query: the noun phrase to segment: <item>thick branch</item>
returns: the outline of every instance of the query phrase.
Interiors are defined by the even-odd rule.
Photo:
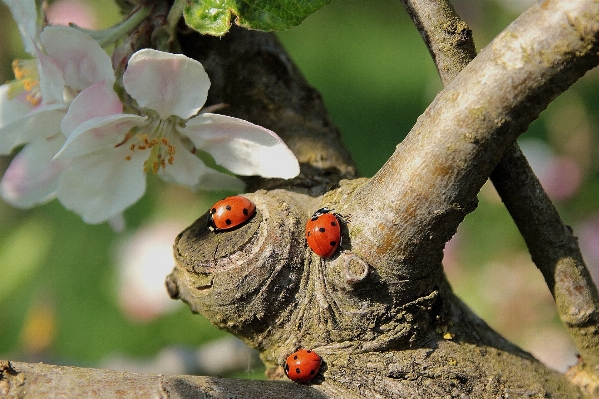
[[[205,398],[223,399],[235,397],[239,398],[258,399],[278,398],[317,399],[328,397],[312,388],[282,381],[266,381],[244,380],[213,377],[189,376],[170,376],[74,367],[57,366],[38,363],[9,362],[0,360],[0,397],[19,398],[47,398],[54,397],[79,399],[80,398],[176,398],[180,399]]]
[[[564,376],[547,369],[527,354],[511,346],[467,310],[450,292],[440,266],[443,245],[469,210],[474,208],[475,196],[504,151],[547,103],[595,62],[597,55],[588,56],[567,27],[557,35],[546,35],[547,27],[567,19],[562,8],[536,9],[537,15],[526,15],[500,38],[478,64],[474,62],[434,103],[383,170],[372,180],[342,181],[338,188],[316,198],[283,190],[263,191],[245,195],[256,204],[256,216],[236,231],[214,235],[206,229],[206,214],[178,236],[175,246],[177,265],[166,281],[170,296],[184,300],[193,311],[202,313],[216,325],[234,333],[260,351],[270,378],[282,378],[285,358],[299,347],[311,348],[322,356],[324,367],[311,383],[335,397],[426,397],[470,395],[474,397],[496,397],[523,391],[529,396],[551,396],[578,397],[577,388],[569,385]],[[305,222],[319,206],[329,206],[342,217],[342,243],[337,255],[323,260],[308,249],[304,237]],[[540,49],[555,56],[534,59]],[[259,69],[272,73],[283,71],[265,66]],[[501,374],[496,386],[488,384]],[[262,107],[272,102],[257,100]],[[566,83],[556,86],[564,75]],[[481,96],[488,85],[491,92]]]
[[[491,175],[491,179],[527,244],[534,262],[541,271],[556,301],[559,314],[577,345],[581,355],[589,366],[596,365],[599,358],[599,335],[591,333],[598,327],[599,318],[597,290],[584,263],[577,243],[570,230],[561,220],[558,213],[519,148],[515,143],[508,151]],[[403,3],[420,31],[436,63],[443,82],[447,84],[475,57],[474,44],[470,35],[459,35],[467,29],[448,2],[440,1],[407,0]],[[450,20],[453,26],[463,27],[461,30],[453,29],[448,32],[443,27],[448,25]]]
[[[465,215],[474,208],[477,193],[506,150],[550,102],[598,62],[597,46],[599,4],[590,0],[573,1],[562,0],[540,3],[525,12],[476,57],[442,92],[419,119],[407,138],[399,146],[391,158],[377,174],[354,198],[358,204],[373,204],[371,212],[352,215],[354,222],[368,226],[352,239],[353,246],[368,251],[362,255],[374,265],[392,264],[400,275],[408,270],[418,269],[422,262],[428,263],[440,259],[442,244],[452,236]],[[374,218],[382,223],[369,225],[361,218]],[[404,257],[397,258],[398,250]]]

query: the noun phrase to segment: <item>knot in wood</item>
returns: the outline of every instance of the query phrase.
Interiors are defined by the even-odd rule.
[[[176,267],[167,278],[166,286],[171,297],[181,299],[188,304],[193,311],[202,314],[218,327],[230,331],[244,339],[264,341],[281,314],[293,301],[303,263],[304,250],[303,237],[303,220],[297,216],[302,214],[293,198],[284,191],[274,191],[245,195],[256,204],[255,214],[248,222],[234,229],[214,232],[208,229],[208,213],[204,214],[176,238],[174,248]]]

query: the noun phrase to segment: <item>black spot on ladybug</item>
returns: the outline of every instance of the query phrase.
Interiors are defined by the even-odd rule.
[[[310,350],[305,351],[308,353],[309,353],[313,352]]]
[[[296,354],[293,359],[296,360],[297,360],[298,356]]]
[[[299,374],[301,373],[301,370],[298,368],[296,368],[296,373]]]
[[[310,236],[311,234],[311,232],[308,232],[307,235]]]
[[[229,211],[232,209],[230,205],[226,205],[225,208],[228,212]]]
[[[243,209],[243,213],[246,217],[249,213],[249,210],[246,208]]]
[[[331,222],[332,227],[333,226],[337,226],[337,224],[334,220],[333,222]]]
[[[330,244],[330,246],[334,247],[336,245],[336,241],[331,241]]]
[[[325,228],[321,227],[320,226],[319,231],[324,233],[326,231]]]
[[[232,221],[230,219],[226,219],[225,222],[227,225],[231,225]]]

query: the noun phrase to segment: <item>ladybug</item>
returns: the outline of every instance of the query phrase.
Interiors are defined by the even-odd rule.
[[[340,223],[336,216],[326,208],[321,208],[314,213],[306,225],[306,240],[310,248],[318,255],[324,258],[328,258],[332,256],[338,248],[341,238]]]
[[[245,197],[239,196],[231,196],[217,202],[210,210],[208,225],[209,229],[213,231],[226,230],[231,229],[240,225],[249,220],[255,211],[255,204]]]
[[[322,363],[322,358],[312,350],[301,349],[288,356],[284,369],[286,374],[292,381],[296,382],[305,383],[311,380],[318,372]]]

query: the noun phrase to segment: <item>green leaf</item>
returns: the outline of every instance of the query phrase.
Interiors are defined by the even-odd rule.
[[[232,18],[236,18],[235,22],[244,28],[266,31],[283,30],[298,25],[308,16],[330,2],[332,0],[251,0],[247,1],[239,0],[188,0],[183,12],[184,18],[187,25],[201,33],[217,36],[222,36],[229,30]]]

